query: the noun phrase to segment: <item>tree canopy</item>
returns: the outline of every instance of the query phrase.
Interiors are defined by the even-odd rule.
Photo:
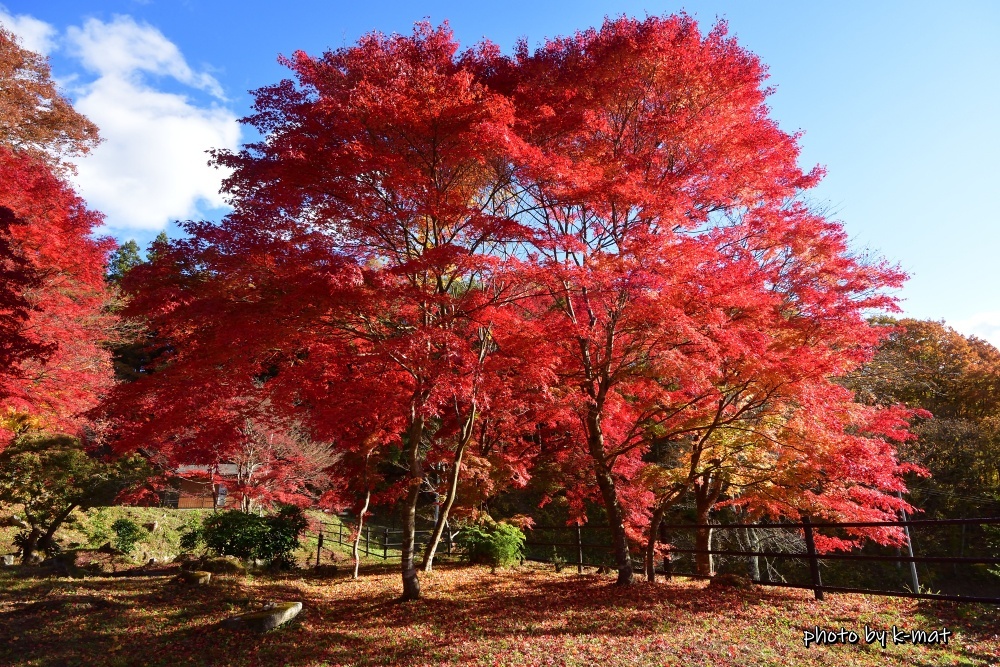
[[[5,28],[0,27],[0,133],[0,145],[19,153],[27,154],[46,163],[61,174],[74,169],[68,159],[85,155],[99,142],[98,127],[74,109],[71,102],[57,88],[51,77],[46,57],[20,47],[16,37]]]
[[[630,543],[652,539],[664,508],[708,479],[727,479],[732,501],[773,516],[812,514],[859,519],[894,518],[903,484],[894,446],[909,438],[907,408],[853,403],[851,392],[833,381],[868,360],[885,331],[865,320],[866,311],[896,307],[887,291],[905,278],[896,268],[852,256],[841,224],[809,209],[801,197],[823,174],[799,169],[797,137],[782,131],[768,114],[765,67],[718,25],[704,36],[689,16],[608,19],[603,26],[505,56],[487,42],[461,53],[448,26],[418,25],[411,36],[370,34],[356,44],[315,57],[298,52],[283,61],[296,77],[255,91],[255,113],[246,120],[263,138],[237,152],[216,152],[215,163],[232,171],[224,187],[235,210],[220,223],[185,223],[186,238],[159,245],[151,262],[130,269],[120,282],[131,299],[125,314],[146,316],[162,353],[138,381],[119,387],[107,408],[119,421],[119,449],[147,446],[172,463],[210,463],[238,456],[248,423],[274,433],[300,427],[338,452],[339,485],[323,497],[337,503],[375,493],[402,508],[404,598],[420,596],[414,561],[415,513],[422,491],[434,491],[446,520],[464,476],[485,485],[524,485],[543,453],[580,522],[595,501],[608,519],[622,584],[631,581]],[[900,539],[890,530],[875,539]]]
[[[103,343],[112,336],[113,317],[102,309],[109,298],[104,281],[104,258],[114,242],[109,239],[94,239],[91,235],[102,216],[86,208],[84,201],[41,160],[0,147],[0,252],[7,256],[1,266],[15,278],[4,284],[0,307],[6,309],[0,347],[11,361],[0,368],[0,415],[18,411],[37,417],[48,429],[76,434],[85,419],[81,414],[96,405],[101,394],[112,384],[110,357]],[[0,435],[12,433],[0,423]]]

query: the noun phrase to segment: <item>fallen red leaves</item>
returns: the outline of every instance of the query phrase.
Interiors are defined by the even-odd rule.
[[[705,588],[702,583],[638,584],[626,590],[612,586],[613,578],[595,575],[559,574],[531,567],[490,574],[487,569],[462,567],[435,572],[422,578],[425,600],[398,604],[398,574],[387,571],[371,573],[359,580],[311,578],[307,572],[276,579],[221,577],[206,588],[182,588],[161,577],[89,578],[81,581],[26,579],[0,573],[0,665],[427,665],[450,664],[501,665],[901,665],[991,665],[1000,661],[1000,612],[995,609],[851,595],[832,595],[824,603],[814,602],[807,591],[765,588],[749,592]],[[803,630],[813,627],[860,630],[865,624],[882,629],[893,626],[931,630],[947,625],[955,634],[948,646],[878,645],[840,645],[804,648]],[[288,625],[261,637],[217,628],[220,620],[269,600],[302,600],[305,610]]]

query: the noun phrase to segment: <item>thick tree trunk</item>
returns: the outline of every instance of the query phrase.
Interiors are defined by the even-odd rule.
[[[610,526],[612,540],[618,573],[616,584],[620,586],[627,586],[632,583],[633,571],[626,532],[624,525],[624,514],[617,497],[617,489],[610,471],[607,467],[599,463],[599,469],[597,473],[597,482],[602,494]]]
[[[22,544],[21,560],[23,564],[27,564],[31,561],[32,554],[38,550],[41,533],[40,529],[36,527],[32,527],[26,539]]]
[[[596,479],[601,492],[607,514],[618,573],[616,584],[620,586],[627,586],[632,583],[633,571],[627,536],[624,524],[624,513],[617,495],[617,490],[611,468],[606,462],[600,407],[593,405],[587,417],[588,438],[588,447],[594,462]]]
[[[401,571],[403,588],[402,601],[416,600],[420,598],[420,586],[414,561],[416,522],[416,510],[423,479],[423,470],[420,452],[420,443],[423,433],[423,419],[414,415],[408,435],[408,456],[410,467],[410,486],[403,508],[403,526],[401,562]]]
[[[370,489],[367,489],[363,506],[359,514],[357,532],[352,547],[352,553],[354,562],[353,575],[353,579],[359,579],[359,566],[360,558],[359,547],[362,533],[364,526],[364,518],[369,506],[371,493]]]

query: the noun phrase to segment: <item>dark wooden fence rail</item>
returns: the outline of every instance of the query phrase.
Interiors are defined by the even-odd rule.
[[[856,555],[841,553],[816,553],[814,538],[816,528],[839,529],[848,528],[897,527],[931,527],[953,525],[1000,525],[1000,517],[985,518],[893,521],[881,522],[811,522],[807,517],[800,523],[674,524],[666,524],[660,527],[666,531],[754,529],[783,530],[802,530],[805,541],[806,553],[762,551],[684,549],[670,547],[664,561],[664,571],[668,576],[708,577],[712,576],[688,572],[676,572],[672,566],[672,554],[698,554],[799,559],[808,560],[811,583],[806,585],[754,580],[757,584],[807,589],[813,590],[816,600],[823,600],[825,592],[856,593],[922,599],[1000,604],[1000,598],[994,597],[964,596],[933,593],[907,592],[823,585],[819,564],[822,560],[834,560],[864,562],[899,562],[916,563],[920,562],[978,564],[1000,564],[1000,557],[903,556]]]
[[[910,556],[859,555],[843,553],[817,553],[814,539],[816,529],[870,528],[881,527],[910,527],[914,528],[956,525],[1000,525],[1000,517],[985,518],[872,522],[811,522],[808,518],[799,523],[666,524],[661,527],[667,531],[757,529],[802,531],[806,547],[806,552],[694,549],[670,547],[661,570],[669,579],[672,575],[697,578],[711,578],[711,575],[677,571],[672,566],[673,554],[706,554],[722,556],[757,557],[808,560],[811,581],[809,585],[757,580],[752,581],[762,585],[813,590],[816,600],[824,600],[824,592],[839,593],[855,593],[921,599],[1000,604],[1000,598],[882,590],[824,585],[818,564],[825,560],[873,562],[977,564],[1000,564],[1000,557]],[[563,565],[575,565],[581,574],[585,567],[609,567],[609,562],[596,563],[585,558],[585,551],[614,551],[609,545],[584,541],[580,526],[535,526],[529,532],[532,538],[524,543],[529,547],[571,548],[575,558],[562,560]],[[402,530],[368,524],[363,530],[359,546],[359,553],[384,560],[399,558],[402,545]],[[323,522],[317,537],[316,564],[320,563],[322,551],[333,552],[323,544],[335,541],[339,545],[352,545],[352,529],[348,525]],[[453,553],[455,537],[460,531],[444,533],[442,544],[447,554]],[[543,534],[570,532],[570,541],[542,540]],[[432,530],[417,530],[416,535],[417,546],[427,545]],[[535,555],[526,557],[530,561],[552,563],[553,558]],[[641,571],[641,559],[634,559],[634,566]],[[590,525],[591,530],[603,527]]]
[[[360,554],[385,560],[401,558],[403,530],[368,524],[361,530],[361,538],[358,545]],[[320,522],[321,528],[310,536],[316,543],[316,564],[320,564],[322,552],[330,554],[335,552],[326,545],[336,542],[337,545],[353,547],[353,528],[343,523]],[[441,546],[446,554],[452,554],[455,543],[454,539],[461,531],[445,531],[442,536]],[[417,530],[415,538],[417,548],[428,544],[432,530]]]

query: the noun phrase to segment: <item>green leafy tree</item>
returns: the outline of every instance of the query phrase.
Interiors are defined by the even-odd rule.
[[[117,285],[128,271],[143,262],[140,254],[140,250],[139,246],[135,240],[128,240],[111,253],[108,260],[107,277],[108,282]]]
[[[22,557],[26,562],[34,551],[51,552],[55,550],[54,534],[76,508],[84,509],[111,503],[123,491],[140,485],[150,476],[150,470],[144,458],[138,455],[108,461],[87,450],[79,439],[64,435],[33,433],[20,436],[0,454],[0,503],[23,505],[23,519],[30,525],[21,544]]]
[[[146,262],[154,262],[157,256],[165,250],[166,250],[169,243],[169,238],[165,231],[161,231],[147,247],[146,252]]]

